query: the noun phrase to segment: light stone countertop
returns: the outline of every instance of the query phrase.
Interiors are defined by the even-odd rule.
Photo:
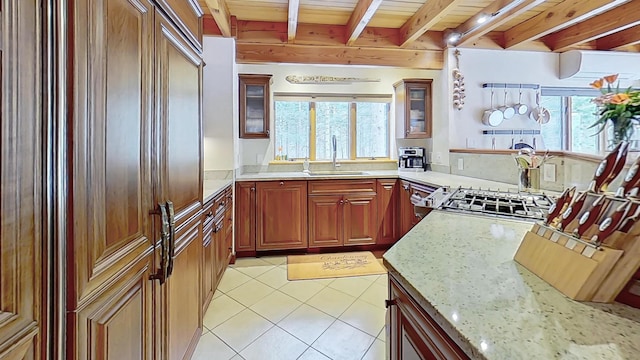
[[[232,179],[225,179],[223,180],[204,180],[203,199],[203,204],[207,202],[217,195],[222,191],[228,186],[234,183]]]
[[[532,223],[434,210],[382,256],[386,265],[399,276],[403,285],[419,295],[416,300],[472,359],[640,359],[640,310],[616,303],[612,304],[582,303],[571,300],[520,265],[512,259],[526,231],[532,227]]]

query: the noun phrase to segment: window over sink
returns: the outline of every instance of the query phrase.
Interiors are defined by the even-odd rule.
[[[388,158],[390,154],[389,150],[390,112],[391,96],[349,95],[308,95],[274,94],[275,122],[275,159],[290,159],[331,160],[333,155],[332,137],[336,137],[336,159],[341,160],[354,159]]]

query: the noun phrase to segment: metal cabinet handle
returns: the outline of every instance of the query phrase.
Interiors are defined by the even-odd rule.
[[[397,305],[397,299],[392,299],[390,300],[386,299],[385,302],[385,308],[389,308],[389,307]]]
[[[150,278],[152,280],[159,280],[159,284],[164,284],[168,276],[167,269],[168,271],[170,231],[169,222],[169,218],[165,204],[158,204],[159,211],[153,213],[160,215],[161,219],[161,229],[160,236],[161,234],[160,251],[160,267],[157,272],[151,275]]]
[[[172,202],[168,200],[166,203],[167,210],[169,221],[169,231],[170,235],[169,242],[169,254],[167,270],[167,278],[172,274],[174,262],[175,250],[175,215],[174,206]]]
[[[339,204],[344,204],[344,200],[341,199],[339,202]]]
[[[410,190],[410,186],[408,185],[403,185],[403,187],[405,191],[409,191]]]
[[[206,217],[212,217],[213,216],[213,212],[211,211],[209,211],[206,215]]]
[[[255,191],[256,188],[255,187],[251,187],[250,190],[251,191]]]
[[[268,130],[266,130],[266,135],[269,136],[270,135],[270,131]]]
[[[283,180],[282,182],[281,180],[279,183],[280,186],[283,186],[284,184]]]

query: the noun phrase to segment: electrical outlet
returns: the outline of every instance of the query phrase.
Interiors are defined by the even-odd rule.
[[[543,177],[544,181],[551,182],[555,182],[556,180],[556,168],[555,164],[544,164],[543,167]]]
[[[461,157],[459,160],[458,158],[458,170],[464,170],[464,161]]]

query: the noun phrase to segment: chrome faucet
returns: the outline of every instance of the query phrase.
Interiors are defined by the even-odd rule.
[[[340,166],[340,164],[337,164],[336,157],[337,159],[337,140],[336,135],[332,135],[332,140],[331,138],[332,144],[332,161],[333,169],[335,170],[336,168]]]

